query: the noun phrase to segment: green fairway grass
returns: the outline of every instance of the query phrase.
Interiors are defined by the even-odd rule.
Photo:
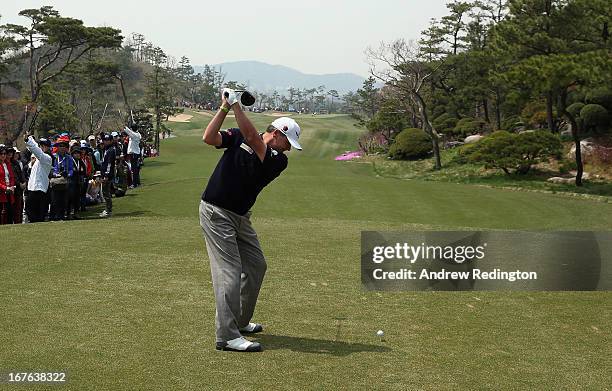
[[[354,148],[361,132],[348,116],[292,116],[302,125],[304,151],[290,151],[288,169],[259,195],[252,218],[269,265],[254,320],[263,323],[266,330],[255,337],[266,349],[258,354],[219,352],[214,350],[214,302],[208,259],[198,220],[198,205],[203,189],[222,151],[201,143],[202,132],[211,117],[203,113],[187,111],[193,117],[189,123],[168,123],[176,137],[161,141],[161,157],[147,159],[142,172],[142,187],[115,201],[112,219],[95,219],[95,208],[87,220],[0,227],[3,249],[1,266],[0,371],[69,371],[67,385],[12,386],[0,384],[1,389],[106,390],[345,390],[570,389],[609,389],[610,325],[610,292],[367,292],[360,286],[360,232],[366,230],[503,229],[604,230],[612,229],[612,204],[551,194],[514,191],[463,184],[378,177],[369,163],[333,161],[334,156]],[[261,131],[274,119],[268,115],[248,113]],[[384,341],[374,335],[379,328],[385,331]],[[229,117],[226,126],[236,126]]]

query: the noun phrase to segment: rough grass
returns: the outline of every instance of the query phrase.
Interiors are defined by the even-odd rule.
[[[609,387],[610,293],[604,292],[523,293],[515,292],[365,292],[360,288],[359,263],[361,230],[414,230],[466,228],[551,229],[611,229],[612,205],[594,201],[452,183],[377,177],[370,164],[333,161],[334,155],[353,148],[358,131],[346,117],[299,119],[304,131],[304,153],[291,152],[288,170],[261,194],[252,214],[269,266],[255,320],[265,323],[266,331],[258,337],[267,351],[254,355],[225,353],[214,351],[214,303],[208,261],[197,218],[198,198],[221,152],[201,144],[201,131],[210,117],[194,116],[191,123],[172,124],[178,137],[162,141],[160,158],[148,159],[143,170],[143,187],[116,201],[113,219],[0,227],[3,246],[0,293],[0,370],[68,370],[69,382],[62,390],[137,390],[382,389],[386,390],[527,389],[604,389]],[[262,130],[271,119],[265,115],[250,115]],[[379,328],[386,332],[384,343],[374,335]]]

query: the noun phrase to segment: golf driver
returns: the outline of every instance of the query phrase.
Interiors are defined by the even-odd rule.
[[[234,90],[237,95],[239,100],[242,105],[247,107],[252,106],[255,102],[256,100],[253,94],[246,90]],[[224,96],[227,98],[229,97],[228,91],[224,92]]]

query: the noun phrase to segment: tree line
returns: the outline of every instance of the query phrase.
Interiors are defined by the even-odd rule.
[[[80,19],[63,16],[50,5],[35,9],[25,9],[18,13],[26,21],[22,24],[0,24],[0,142],[12,144],[25,132],[48,135],[65,131],[75,134],[86,135],[109,129],[119,129],[126,123],[138,126],[159,149],[160,132],[168,131],[163,120],[187,107],[214,109],[218,104],[219,92],[223,85],[232,88],[248,88],[235,81],[227,80],[222,70],[206,64],[200,72],[195,72],[186,55],[176,60],[137,32],[125,38],[117,28],[85,26]],[[290,88],[286,91],[257,92],[257,109],[271,109],[305,111],[340,110],[342,101],[337,91],[320,86],[312,89]]]
[[[577,185],[581,185],[582,167],[580,140],[589,134],[609,131],[612,108],[612,54],[609,33],[609,22],[612,15],[612,3],[604,0],[479,0],[474,2],[454,1],[447,4],[447,15],[431,21],[418,40],[410,41],[400,39],[367,49],[366,53],[370,64],[371,76],[353,96],[352,113],[373,131],[381,132],[390,140],[406,126],[422,129],[430,140],[437,170],[441,167],[439,145],[442,140],[452,140],[472,134],[504,130],[512,132],[528,129],[545,129],[555,134],[562,132],[573,140],[576,147]],[[375,82],[382,84],[382,88],[376,88]]]

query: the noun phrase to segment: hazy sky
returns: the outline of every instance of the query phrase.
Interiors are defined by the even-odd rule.
[[[214,1],[192,0],[155,0],[145,1],[111,0],[95,1],[73,0],[39,1],[30,0],[8,1],[0,5],[1,23],[19,23],[26,20],[16,14],[24,8],[38,8],[43,5],[53,5],[62,15],[82,19],[86,25],[115,27],[121,29],[125,38],[135,31],[143,34],[147,40],[160,47],[168,54],[178,58],[183,55],[189,57],[193,65],[200,65],[242,60],[256,60],[273,64],[285,65],[306,73],[326,73],[353,72],[367,77],[368,68],[364,52],[368,46],[377,46],[382,41],[391,41],[397,38],[416,39],[432,17],[438,18],[446,14],[445,0],[389,0],[367,1],[331,0],[284,1],[278,0],[218,0]]]

